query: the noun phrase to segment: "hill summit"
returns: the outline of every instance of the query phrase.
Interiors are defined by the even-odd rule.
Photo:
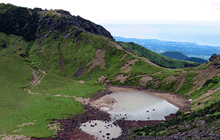
[[[60,10],[43,10],[40,8],[36,8],[32,9],[24,7],[18,7],[11,4],[7,4],[1,3],[0,6],[0,32],[4,32],[7,34],[11,34],[20,35],[24,37],[24,39],[28,41],[36,39],[36,37],[39,37],[39,33],[42,31],[51,31],[58,30],[63,31],[67,28],[72,26],[76,26],[83,29],[88,32],[107,37],[111,39],[112,40],[114,40],[111,34],[111,33],[101,26],[94,23],[79,16],[75,16],[71,15],[68,11]]]

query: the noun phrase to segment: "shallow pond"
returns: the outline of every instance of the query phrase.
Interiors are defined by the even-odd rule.
[[[179,109],[179,108],[171,104],[165,100],[163,100],[159,98],[143,92],[124,92],[120,93],[114,93],[107,95],[110,97],[114,98],[118,102],[113,105],[113,109],[109,111],[109,108],[104,106],[100,108],[110,114],[112,119],[112,122],[106,122],[95,120],[90,122],[83,123],[80,128],[85,132],[95,136],[98,140],[100,140],[116,138],[121,135],[121,128],[112,124],[114,121],[123,118],[126,120],[145,120],[143,121],[150,120],[165,120],[165,116],[167,116],[172,113],[176,113]]]

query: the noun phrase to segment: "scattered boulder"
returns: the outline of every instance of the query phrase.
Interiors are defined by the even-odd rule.
[[[20,54],[20,56],[25,57],[25,54],[21,53],[23,54]]]
[[[20,51],[23,49],[21,48],[17,49]]]
[[[16,53],[16,50],[13,50],[14,53]]]
[[[7,44],[6,46],[6,43],[3,43],[1,47],[4,48],[6,48]]]

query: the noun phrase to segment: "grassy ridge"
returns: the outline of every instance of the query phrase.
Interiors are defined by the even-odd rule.
[[[160,54],[154,52],[142,46],[135,43],[132,43],[118,42],[124,49],[128,50],[137,55],[140,56],[147,58],[152,62],[162,67],[168,68],[177,69],[188,67],[195,67],[201,64],[199,64],[199,63],[187,61],[177,60],[170,58],[167,57]]]

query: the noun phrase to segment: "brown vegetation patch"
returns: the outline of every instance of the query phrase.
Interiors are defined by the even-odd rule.
[[[193,78],[194,82],[193,83],[194,87],[192,89],[188,94],[189,95],[195,91],[201,88],[202,86],[203,85],[204,85],[207,80],[210,79],[216,75],[218,75],[220,71],[220,69],[216,69],[214,65],[210,65],[208,68],[200,70],[198,70],[198,75]]]
[[[88,72],[97,65],[100,65],[101,68],[105,69],[105,59],[104,61],[105,54],[105,50],[103,50],[97,49],[96,53],[95,54],[95,58],[93,58],[93,60],[88,63],[87,66],[91,65],[88,70]]]
[[[149,80],[152,81],[154,79],[150,76],[145,76],[147,77],[142,77],[140,80],[140,84],[143,86],[147,85],[146,84]]]
[[[122,67],[121,68],[121,72],[127,73],[128,72],[132,69],[132,67],[135,63],[136,62],[140,59],[131,59],[133,60],[128,60],[124,66]]]

